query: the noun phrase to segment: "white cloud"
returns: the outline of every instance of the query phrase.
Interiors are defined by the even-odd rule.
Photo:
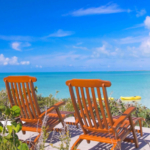
[[[6,57],[2,54],[0,54],[0,65],[20,65],[20,64],[23,65],[27,65],[31,63],[28,61],[22,61],[19,63],[18,61],[18,57],[14,56],[10,58]]]
[[[140,23],[142,24],[138,24],[131,27],[126,28],[125,30],[133,29],[143,27],[144,25],[144,23]]]
[[[79,42],[75,45],[82,45],[84,43],[81,42]]]
[[[0,65],[6,65],[10,64],[11,65],[18,65],[19,63],[18,62],[18,58],[15,56],[10,58],[6,57],[5,58],[3,54],[0,54]]]
[[[73,32],[69,31],[64,31],[60,29],[58,31],[47,36],[48,37],[62,37],[69,36],[73,34]]]
[[[105,42],[104,43],[101,47],[95,48],[93,52],[92,57],[96,57],[94,58],[98,57],[97,58],[101,56],[105,56],[103,55],[108,56],[110,57],[111,56],[116,56],[118,53],[121,57],[123,55],[120,51],[120,49],[108,44],[109,43]]]
[[[100,54],[104,54],[109,55],[108,49],[107,51],[106,49],[106,45],[101,46],[103,47],[96,48],[96,52],[95,50],[93,54],[97,57],[99,57]]]
[[[13,42],[11,45],[11,46],[14,50],[21,51],[22,49],[22,48],[31,46],[31,44],[27,42],[23,43],[24,42]]]
[[[118,5],[114,4],[109,4],[102,6],[98,7],[94,7],[85,9],[82,8],[71,13],[71,15],[76,16],[93,15],[96,14],[105,14],[118,13],[123,12],[127,12],[130,10],[125,10],[118,7]]]
[[[146,54],[150,54],[150,38],[146,40],[141,43],[140,48],[142,52],[142,53]]]
[[[122,38],[118,40],[114,40],[119,44],[126,44],[139,43],[145,40],[147,38],[142,36],[133,37],[132,36],[128,37]]]
[[[71,51],[63,53],[57,52],[53,54],[46,55],[42,55],[29,57],[29,60],[32,60],[29,62],[33,62],[31,63],[33,64],[38,68],[41,64],[42,68],[43,66],[45,67],[49,67],[64,66],[68,66],[70,64],[74,65],[77,64],[75,65],[80,64],[81,66],[80,61],[81,60],[85,60],[83,59],[87,58],[87,55],[76,54],[74,51]],[[36,62],[40,62],[40,65],[36,64]]]
[[[142,16],[146,14],[146,10],[144,9],[143,9],[139,11],[135,11],[137,12],[136,16],[138,17]]]
[[[20,46],[21,43],[19,42],[13,42],[11,45],[11,46],[14,50],[21,51]]]
[[[36,68],[42,68],[42,66],[40,65],[36,65]]]
[[[20,45],[23,47],[27,47],[31,46],[31,44],[27,42],[23,43]]]
[[[0,35],[0,39],[3,40],[10,41],[14,41],[11,43],[14,43],[14,48],[17,49],[17,50],[20,49],[19,46],[16,48],[16,45],[20,44],[21,46],[21,44],[26,45],[23,47],[27,47],[28,45],[30,46],[31,44],[27,42],[32,41],[41,41],[46,39],[44,38],[53,37],[62,37],[69,36],[73,34],[74,34],[74,32],[68,31],[64,31],[60,29],[58,31],[47,36],[41,37],[24,36],[21,36],[17,35],[19,36],[10,35],[8,36],[4,35]]]
[[[87,47],[77,46],[73,46],[74,49],[78,49],[87,50]]]
[[[7,64],[14,65],[18,65],[19,63],[18,62],[18,58],[15,56],[10,58],[6,57],[2,54],[0,54],[0,65],[9,65]]]
[[[146,28],[150,29],[150,16],[147,16],[144,22]]]
[[[8,41],[32,41],[37,40],[39,39],[34,37],[28,36],[21,36],[17,35],[19,36],[9,35],[11,36],[0,35],[0,39]]]
[[[21,61],[20,64],[25,65],[29,65],[30,63],[30,61]]]
[[[139,48],[132,46],[133,47],[129,46],[125,49],[127,49],[129,55],[135,57],[139,57]]]
[[[129,52],[130,56],[137,57],[143,58],[141,57],[145,56],[143,57],[147,56],[146,57],[148,56],[149,58],[150,54],[150,37],[147,37],[141,41],[139,46],[128,46],[127,49]]]

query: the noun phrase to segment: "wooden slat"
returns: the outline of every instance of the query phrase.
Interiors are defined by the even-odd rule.
[[[42,120],[36,119],[29,119],[21,118],[21,121],[24,121],[30,123],[37,123],[35,124],[39,123],[42,123]]]
[[[88,126],[84,113],[82,106],[82,105],[79,93],[78,87],[75,87],[76,91],[77,98],[79,105],[81,113],[81,115],[83,119],[86,126]]]
[[[95,109],[97,118],[99,123],[99,127],[102,129],[103,129],[102,122],[100,118],[100,116],[97,104],[95,95],[94,88],[91,88],[91,91],[93,99]]]
[[[34,77],[28,76],[9,76],[3,79],[5,80],[3,81],[8,80],[6,81],[15,83],[22,82],[29,82],[29,81],[31,78],[33,82],[36,82],[38,80]]]
[[[105,84],[105,86],[110,87],[111,86],[111,82],[110,81],[106,81],[98,79],[74,79],[66,81],[67,86],[69,83],[73,86],[82,87],[101,87],[104,82]]]
[[[38,103],[37,104],[37,99],[35,93],[33,83],[31,79],[30,82],[29,82],[31,90],[32,98],[34,102],[37,113],[39,116],[41,114]]]
[[[17,103],[15,94],[14,89],[13,83],[11,81],[11,87],[12,95],[16,106],[17,105],[19,105]]]
[[[23,97],[20,83],[18,83],[19,94],[21,99],[21,103],[23,107],[23,109],[25,113],[25,117],[28,119],[29,119],[26,108],[25,103]]]
[[[112,126],[113,125],[113,121],[111,113],[109,106],[107,94],[107,92],[104,84],[102,84],[103,93],[105,104],[106,109],[109,120],[110,125]]]
[[[93,113],[93,110],[90,98],[89,90],[86,86],[85,90],[86,88],[86,93],[88,102],[91,115],[92,119],[93,122],[96,129],[98,128],[96,122],[95,117]]]
[[[92,126],[91,119],[88,112],[87,105],[85,99],[83,87],[80,87],[82,99],[84,107],[88,121],[88,122],[90,126],[91,128]]]
[[[105,114],[102,101],[100,90],[100,88],[97,88],[97,93],[100,107],[101,111],[101,113],[103,117],[104,124],[106,129],[108,129],[108,124],[107,123]]]
[[[88,131],[92,131],[96,133],[96,132],[107,133],[113,133],[113,132],[112,128],[108,130],[106,128],[104,129],[97,128],[99,129],[97,129],[93,127],[94,128],[88,127],[87,128],[84,124],[84,128],[88,130]]]
[[[35,119],[37,119],[37,118],[34,106],[33,107],[33,102],[31,96],[29,87],[28,82],[26,82],[26,86],[28,94],[28,96],[32,110],[32,112],[34,116]]]
[[[26,118],[25,117],[25,115],[22,109],[22,107],[20,101],[18,92],[17,85],[18,84],[14,83],[15,87],[15,91],[18,103],[21,110],[22,117]]]
[[[100,137],[96,136],[86,135],[82,134],[84,135],[80,135],[80,138],[87,139],[85,140],[90,140],[100,142],[109,143],[113,144],[111,143],[117,143],[118,141],[114,139],[105,137]]]
[[[33,118],[31,111],[29,107],[29,104],[27,99],[25,87],[24,83],[22,83],[22,85],[24,96],[26,103],[27,108],[29,116],[30,116],[30,119],[34,119]]]

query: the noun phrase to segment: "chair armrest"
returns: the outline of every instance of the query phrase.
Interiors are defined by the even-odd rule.
[[[131,114],[133,112],[134,112],[136,108],[134,107],[129,107],[118,119],[118,121],[117,119],[113,126],[114,129],[118,128]]]
[[[65,104],[67,102],[61,101],[57,103],[52,106],[47,110],[40,115],[39,118],[41,119],[44,115],[49,113],[53,111],[54,110],[55,110],[59,107]]]

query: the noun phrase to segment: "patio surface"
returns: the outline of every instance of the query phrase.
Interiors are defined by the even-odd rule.
[[[139,148],[136,149],[134,143],[130,143],[122,142],[121,146],[121,150],[150,150],[150,144],[148,144],[150,141],[150,128],[144,128],[143,126],[143,137],[140,137],[140,134],[137,133],[137,135],[139,143]],[[84,139],[78,147],[78,149],[83,150],[108,150],[113,146],[110,144],[108,144],[91,141],[89,145]],[[60,133],[52,132],[50,133],[45,145],[45,150],[57,150],[49,145],[49,143],[53,143],[54,146],[59,146],[60,142],[58,138],[59,134]],[[70,148],[77,139],[82,132],[81,128],[77,129],[76,126],[73,126],[69,125],[69,132],[71,136]],[[29,139],[33,140],[38,133],[30,132],[26,132],[26,133],[24,136],[21,131],[20,133],[18,133],[20,139],[25,140]],[[73,122],[74,120],[73,116],[68,118],[64,120],[66,121],[70,121]],[[59,125],[55,127],[62,127],[62,125],[60,123]],[[132,137],[132,133],[128,136]],[[136,127],[137,129],[139,128],[137,127]]]

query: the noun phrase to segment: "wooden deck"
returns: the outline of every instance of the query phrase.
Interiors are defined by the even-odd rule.
[[[149,150],[150,148],[150,144],[147,143],[150,143],[150,128],[143,128],[143,133],[144,133],[143,137],[139,137],[141,136],[138,134],[137,135],[139,143],[139,147],[140,148],[136,149],[134,144],[127,143],[123,142],[121,146],[121,150]],[[78,149],[83,150],[108,150],[110,149],[112,145],[108,144],[95,142],[91,141],[89,145],[86,141],[84,141],[79,145]],[[59,133],[53,132],[51,132],[46,142],[45,146],[45,150],[57,150],[49,145],[49,143],[53,143],[54,146],[58,146],[60,143],[59,138],[58,140]],[[76,140],[81,133],[82,135],[82,131],[80,127],[78,130],[75,126],[70,126],[72,125],[68,126],[71,137],[71,141],[70,145],[71,147]],[[34,138],[38,133],[31,132],[27,132],[26,135],[23,135],[21,131],[18,135],[19,135],[19,139],[20,138],[23,140],[29,139],[33,140]],[[66,121],[74,121],[74,118],[72,117],[70,117],[65,120]],[[62,127],[60,123],[57,127]],[[129,136],[132,137],[132,134]],[[138,128],[137,126],[136,128]]]

